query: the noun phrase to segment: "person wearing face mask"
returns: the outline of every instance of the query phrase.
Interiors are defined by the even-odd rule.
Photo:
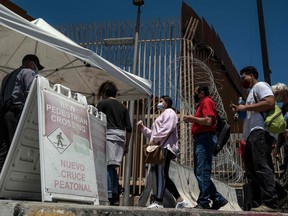
[[[258,72],[254,66],[249,66],[244,68],[240,71],[241,79],[241,83],[244,88],[249,89],[249,93],[245,105],[239,105],[231,104],[231,107],[234,112],[244,111],[248,112],[244,121],[243,130],[243,136],[246,142],[245,150],[243,157],[248,183],[251,187],[251,193],[252,197],[251,210],[259,212],[275,212],[278,208],[277,185],[274,174],[274,170],[271,153],[275,139],[264,126],[264,119],[261,113],[263,113],[265,117],[268,111],[274,108],[275,98],[270,85],[267,83],[258,81]]]
[[[193,136],[194,142],[194,173],[197,180],[199,189],[200,191],[195,208],[202,209],[212,209],[217,210],[226,205],[229,202],[217,191],[215,186],[211,179],[212,163],[212,159],[215,146],[217,142],[216,131],[216,108],[215,104],[209,95],[209,90],[207,86],[202,85],[195,87],[194,100],[197,105],[197,109],[195,115],[185,115],[182,119],[186,122],[192,122],[192,127],[191,131]],[[213,202],[210,208],[210,200]]]
[[[2,149],[6,149],[8,151],[20,118],[26,100],[32,83],[38,71],[43,69],[44,67],[41,65],[37,56],[32,54],[29,54],[24,56],[22,60],[22,66],[12,72],[8,74],[3,78],[1,87],[0,96],[0,114],[1,122],[5,123],[1,125],[1,129],[0,144]],[[4,161],[5,161],[6,154],[2,152],[5,156],[0,158],[0,169],[1,171]]]
[[[156,200],[150,205],[146,208],[163,208],[163,198],[165,190],[166,189],[173,195],[176,200],[176,204],[175,208],[185,208],[188,204],[182,197],[179,193],[173,181],[170,179],[169,174],[170,161],[175,158],[178,152],[178,145],[177,126],[178,118],[176,113],[172,108],[172,101],[171,97],[167,96],[162,96],[159,103],[157,104],[157,108],[161,113],[157,119],[153,122],[151,129],[150,129],[143,125],[143,123],[138,124],[138,127],[141,131],[145,137],[150,138],[149,144],[155,145],[159,144],[162,148],[164,157],[164,161],[163,164],[155,164],[156,182],[157,182],[156,189]]]

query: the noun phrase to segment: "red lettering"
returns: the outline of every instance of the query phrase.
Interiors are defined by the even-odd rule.
[[[61,172],[61,177],[68,179],[78,180],[81,181],[85,181],[85,174],[74,172],[63,170]]]
[[[59,181],[58,180],[54,180],[54,186],[56,189],[59,184]]]
[[[60,164],[62,168],[63,167],[73,169],[83,171],[85,171],[85,167],[84,164],[79,163],[75,162],[68,161],[64,160],[61,160]]]
[[[91,194],[92,190],[90,189],[90,185],[78,183],[71,182],[65,181],[54,180],[54,187],[57,188],[71,190],[81,191],[88,192],[90,192]]]

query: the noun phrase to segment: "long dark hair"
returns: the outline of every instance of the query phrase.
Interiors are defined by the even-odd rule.
[[[159,98],[161,99],[162,98],[166,103],[167,104],[167,108],[172,108],[172,98],[170,96],[164,95]]]

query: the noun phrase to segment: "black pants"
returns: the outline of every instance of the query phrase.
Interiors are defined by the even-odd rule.
[[[5,113],[0,113],[0,173],[1,171],[3,166],[8,152],[9,146],[9,139],[8,132],[5,121],[4,114]]]
[[[164,152],[164,157],[165,159],[163,164],[155,165],[156,180],[157,182],[156,188],[157,192],[156,197],[156,201],[162,202],[163,200],[164,193],[166,188],[174,197],[176,199],[180,197],[180,195],[173,181],[170,179],[169,174],[170,161],[171,161],[173,154],[172,152],[167,149],[165,149]]]
[[[272,141],[271,137],[268,132],[260,129],[251,132],[247,140],[244,154],[244,158],[245,168],[248,179],[248,181],[252,187],[251,188],[251,192],[254,205],[261,205],[262,203],[272,208],[278,208],[277,202],[276,183],[274,174],[274,170],[271,153],[272,151]]]
[[[9,111],[5,113],[5,123],[8,133],[8,137],[9,147],[12,141],[18,124],[20,117],[20,111],[18,110],[14,110],[16,111]]]
[[[0,124],[1,124],[0,128],[1,132],[0,139],[0,172],[1,172],[11,144],[17,127],[22,111],[23,110],[19,109],[15,108],[16,109],[9,110],[0,114]]]

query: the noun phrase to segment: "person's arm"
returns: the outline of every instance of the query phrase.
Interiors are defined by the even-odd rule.
[[[143,134],[146,138],[150,138],[152,133],[152,130],[147,127],[143,125],[142,124],[142,128],[140,125],[140,129]]]
[[[205,125],[210,126],[212,123],[212,117],[210,116],[200,117],[196,117],[192,115],[187,115],[183,117],[183,119],[185,122],[189,122],[193,123],[193,122],[197,123],[201,125]]]
[[[22,86],[25,96],[27,96],[29,92],[33,81],[36,75],[36,74],[33,70],[29,69],[23,69],[22,77],[23,87]]]
[[[127,108],[125,108],[125,112],[124,116],[125,126],[126,134],[125,141],[125,145],[124,154],[126,154],[128,152],[130,140],[131,139],[132,127],[131,121],[130,118],[129,112]]]
[[[256,103],[252,104],[239,105],[238,107],[238,111],[250,111],[261,112],[265,112],[270,110],[274,108],[275,102],[275,97],[271,95],[271,96],[264,97],[264,98]]]
[[[124,154],[127,154],[129,149],[129,145],[131,137],[131,132],[126,131],[125,143]]]
[[[251,104],[239,105],[232,104],[230,105],[232,109],[234,112],[243,111],[250,111],[261,112],[265,112],[270,110],[274,108],[275,102],[275,97],[271,95],[271,96],[264,97],[263,99],[256,103]]]
[[[176,113],[171,109],[167,109],[157,118],[160,118],[156,120],[154,124],[152,136],[150,142],[152,144],[161,143],[159,142],[163,141],[176,126],[178,119]]]

